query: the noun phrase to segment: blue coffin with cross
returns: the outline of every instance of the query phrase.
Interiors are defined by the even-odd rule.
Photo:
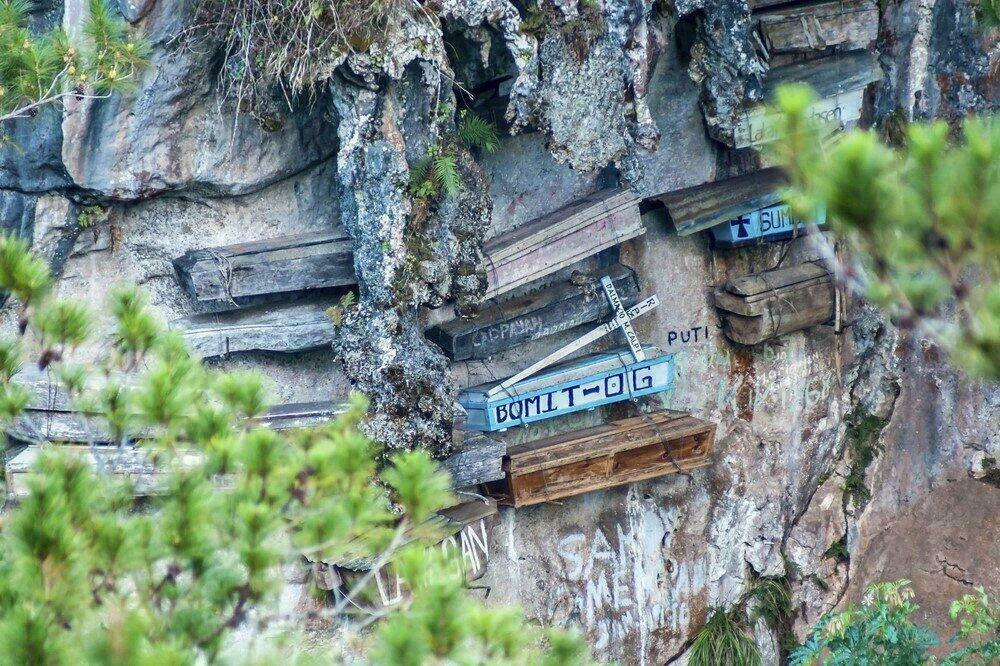
[[[480,431],[496,431],[505,429],[672,389],[675,381],[674,354],[664,354],[654,346],[643,346],[646,360],[636,361],[630,349],[626,347],[614,351],[596,354],[555,366],[493,394],[488,394],[497,382],[466,389],[459,394],[459,402],[467,412],[467,428]]]
[[[806,223],[792,218],[788,206],[783,203],[755,210],[711,228],[716,245],[723,247],[738,247],[756,243],[778,241],[807,233]],[[816,226],[822,226],[826,220],[822,210],[815,220]]]

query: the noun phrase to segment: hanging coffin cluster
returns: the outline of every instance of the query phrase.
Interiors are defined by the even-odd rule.
[[[501,430],[670,389],[674,380],[673,356],[660,354],[658,349],[642,346],[631,324],[631,320],[655,308],[660,303],[655,295],[628,309],[624,306],[610,276],[603,276],[601,283],[614,317],[610,321],[594,329],[512,376],[498,383],[466,389],[459,395],[459,401],[468,413],[467,426],[472,429],[487,431]],[[608,353],[598,354],[560,365],[553,366],[580,349],[619,328],[623,333],[629,348]]]
[[[797,266],[753,274],[733,280],[715,290],[714,300],[722,321],[723,332],[731,341],[745,345],[753,345],[774,337],[828,322],[834,317],[836,300],[833,279],[827,269],[817,262],[810,262]]]
[[[702,230],[710,230],[716,247],[732,248],[761,243],[784,240],[805,234],[809,228],[806,222],[792,219],[787,205],[781,202],[781,189],[787,181],[779,168],[769,168],[749,174],[674,191],[657,197],[665,208],[679,235],[689,235]],[[810,222],[821,227],[826,220],[822,210]]]

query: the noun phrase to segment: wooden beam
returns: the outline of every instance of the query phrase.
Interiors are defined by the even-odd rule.
[[[838,47],[843,50],[867,49],[877,37],[879,16],[878,7],[874,0],[831,0],[803,5],[769,8],[756,14],[762,39],[769,53],[799,53],[819,50],[830,47]]]
[[[60,442],[106,444],[111,443],[110,436],[103,424],[103,419],[99,413],[82,411],[70,400],[62,383],[53,375],[32,369],[26,369],[13,377],[12,381],[26,388],[31,396],[24,412],[7,427],[7,434],[15,439],[26,442]],[[286,403],[273,407],[255,421],[259,424],[277,430],[311,427],[328,422],[347,410],[346,404],[329,401]],[[87,392],[99,391],[108,381],[98,375],[88,381]],[[134,439],[150,437],[150,429],[140,429],[131,434]],[[115,381],[130,382],[135,378],[115,377]]]
[[[753,345],[775,337],[830,321],[834,315],[835,297],[832,277],[820,263],[813,262],[797,266],[754,274],[730,282],[715,291],[714,300],[722,321],[723,332],[731,340],[742,345]]]
[[[591,322],[610,317],[612,313],[608,300],[601,291],[600,278],[605,275],[610,276],[627,308],[637,301],[639,290],[635,275],[630,269],[617,265],[586,273],[575,274],[567,280],[510,300],[488,302],[477,317],[469,319],[456,318],[431,328],[425,333],[429,339],[439,345],[452,360],[484,359],[524,343],[558,333]]]
[[[765,100],[772,101],[775,88],[785,83],[799,82],[809,84],[817,94],[818,99],[809,110],[811,117],[826,123],[830,133],[853,127],[860,118],[865,88],[871,83],[881,79],[882,73],[874,56],[864,51],[860,51],[802,62],[772,69],[765,80]],[[778,138],[773,127],[774,118],[769,114],[765,106],[757,105],[745,111],[734,129],[734,148],[754,147],[768,143]]]
[[[598,192],[508,232],[503,233],[489,240],[483,249],[488,258],[485,265],[488,281],[487,298],[494,298],[513,289],[539,279],[608,248],[645,233],[645,229],[640,219],[637,196],[628,190],[613,189]]]
[[[458,452],[441,461],[441,466],[451,474],[453,487],[458,488],[473,486],[503,478],[501,462],[506,450],[504,443],[474,432],[467,435]]]
[[[496,382],[466,389],[459,393],[459,401],[468,413],[466,425],[470,430],[497,431],[641,396],[670,390],[674,383],[674,358],[672,354],[664,354],[654,347],[643,348],[648,360],[636,363],[628,347],[609,352],[595,354],[554,366],[539,374],[521,381],[497,394],[491,393]]]
[[[308,302],[268,305],[246,310],[224,313],[209,313],[192,316],[175,321],[171,326],[184,330],[185,340],[192,352],[206,358],[225,356],[232,353],[252,351],[296,352],[329,347],[335,336],[335,327],[325,313],[330,303],[313,301]]]
[[[149,496],[161,493],[172,468],[152,464],[145,450],[133,447],[96,446],[63,444],[55,447],[51,445],[31,445],[6,462],[5,469],[8,496],[23,498],[29,494],[28,479],[43,450],[54,450],[82,461],[93,468],[120,479],[126,479],[133,484],[133,491],[136,496]],[[181,469],[190,469],[201,463],[202,455],[193,452],[180,454],[176,457],[174,466]]]
[[[516,507],[522,507],[679,472],[683,473],[708,464],[708,455],[714,445],[715,425],[681,412],[662,410],[656,412],[577,431],[554,436],[511,448],[504,460],[505,481],[487,485],[488,490],[500,503]]]
[[[230,310],[316,289],[356,285],[351,239],[343,232],[324,232],[299,235],[212,248],[190,250],[173,262],[181,286],[192,300],[197,312],[217,312]]]
[[[779,203],[781,199],[781,189],[788,181],[779,168],[768,168],[753,173],[690,187],[663,194],[656,197],[663,204],[679,235],[685,236],[722,224],[751,212]]]

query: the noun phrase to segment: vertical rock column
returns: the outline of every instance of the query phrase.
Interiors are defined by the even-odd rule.
[[[354,241],[360,301],[345,312],[334,345],[354,386],[369,396],[373,405],[365,427],[368,434],[391,450],[423,447],[440,454],[449,450],[455,389],[446,357],[423,337],[419,319],[421,306],[439,306],[452,296],[460,304],[477,301],[486,285],[480,271],[482,239],[489,226],[491,210],[486,179],[467,153],[460,151],[457,157],[462,186],[456,198],[435,203],[412,202],[408,193],[409,163],[425,153],[427,146],[437,142],[441,124],[437,116],[441,94],[446,107],[451,98],[440,74],[440,64],[412,61],[397,80],[352,59],[347,76],[339,74],[329,84],[339,121],[338,173],[343,221]]]

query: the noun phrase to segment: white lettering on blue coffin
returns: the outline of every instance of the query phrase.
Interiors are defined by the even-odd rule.
[[[459,398],[469,414],[469,425],[489,431],[504,429],[624,400],[671,389],[674,381],[673,355],[664,355],[655,358],[622,366],[618,369],[580,378],[523,394],[517,391],[518,385],[513,386],[508,392],[498,394],[484,403],[477,403]]]
[[[805,233],[805,223],[791,218],[788,205],[781,204],[754,211],[725,223],[712,228],[713,236],[718,243],[731,246],[751,243],[757,241],[767,241],[778,240]],[[817,225],[823,225],[825,216],[821,214],[817,216]]]

